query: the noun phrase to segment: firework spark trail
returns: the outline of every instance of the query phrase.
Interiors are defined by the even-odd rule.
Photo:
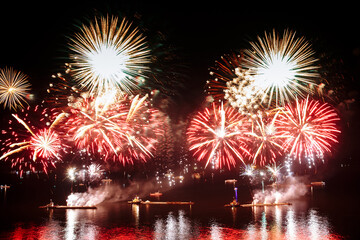
[[[94,181],[100,179],[102,174],[103,174],[104,170],[102,168],[100,164],[92,164],[87,167],[87,172],[89,176],[90,180],[90,181]]]
[[[98,100],[91,98],[83,98],[74,104],[70,110],[71,115],[67,120],[66,125],[69,125],[70,127],[67,131],[72,137],[71,141],[74,140],[76,145],[79,149],[85,148],[91,152],[103,152],[107,153],[110,151],[116,153],[116,150],[110,138],[115,137],[114,128],[116,128],[116,124],[109,119],[108,116],[114,118],[114,115],[118,115],[114,111],[106,110],[108,111],[100,110],[99,109],[100,106]],[[98,115],[103,114],[105,115]]]
[[[223,100],[224,96],[224,91],[228,88],[227,83],[237,77],[235,70],[241,67],[241,62],[242,60],[240,55],[233,53],[222,56],[220,61],[216,61],[215,66],[211,68],[210,73],[211,79],[207,81],[206,86],[206,92],[210,95],[216,100]]]
[[[37,134],[31,138],[31,147],[33,150],[33,161],[36,161],[37,157],[45,158],[56,157],[59,161],[60,159],[57,153],[60,151],[61,147],[61,142],[58,136],[55,132],[50,130],[44,129],[45,130],[40,130],[38,134]]]
[[[53,79],[49,84],[48,88],[46,90],[48,94],[44,100],[45,103],[49,103],[53,107],[62,108],[67,107],[69,103],[73,102],[75,98],[81,97],[81,95],[86,93],[80,90],[80,88],[73,79],[71,70],[72,66],[69,64],[65,63],[66,68],[64,72],[51,75]]]
[[[255,168],[254,165],[251,165],[247,164],[241,168],[242,172],[241,174],[242,176],[246,176],[250,177],[254,175]]]
[[[296,100],[296,104],[293,106],[288,104],[277,120],[279,127],[279,131],[280,131],[289,136],[284,142],[283,147],[288,153],[301,161],[301,159],[305,157],[323,156],[324,153],[332,151],[333,144],[338,142],[337,138],[340,131],[337,126],[339,119],[338,115],[333,107],[326,103],[322,103],[315,100],[310,100],[308,96],[305,100]]]
[[[19,141],[19,134],[9,128],[9,132],[11,132],[12,137],[4,141],[5,146],[11,148],[1,156],[0,160],[4,159],[6,160],[13,155],[21,152],[30,151],[30,155],[25,157],[21,156],[15,156],[11,158],[12,166],[13,167],[17,166],[21,176],[24,168],[28,167],[30,170],[35,171],[35,165],[41,164],[43,172],[47,173],[49,164],[55,168],[55,163],[54,159],[61,160],[60,155],[60,151],[63,150],[64,146],[61,141],[59,136],[52,128],[65,116],[62,114],[57,115],[55,119],[48,128],[41,128],[37,130],[36,128],[26,123],[27,120],[21,118],[15,114],[11,114],[25,129],[30,135],[26,135],[22,142],[11,142],[11,140]],[[41,113],[47,116],[46,110]],[[35,112],[39,109],[36,106]],[[43,117],[40,121],[41,123],[44,119]]]
[[[209,163],[213,163],[213,167],[220,168],[226,166],[230,169],[231,167],[236,165],[238,161],[244,162],[244,156],[249,154],[246,143],[247,138],[244,133],[248,122],[243,116],[234,109],[230,107],[224,107],[222,103],[219,107],[217,104],[213,103],[211,108],[207,108],[202,112],[198,112],[196,116],[191,121],[190,126],[187,131],[187,137],[190,149],[199,161],[206,160],[206,167]]]
[[[315,80],[319,75],[317,72],[318,67],[316,64],[317,60],[314,56],[314,53],[309,42],[306,41],[304,37],[298,38],[295,37],[296,33],[288,30],[284,31],[282,38],[273,30],[272,34],[265,33],[265,38],[258,37],[258,42],[250,42],[251,49],[245,50],[244,67],[253,71],[256,80],[256,84],[262,88],[265,94],[261,97],[263,102],[268,101],[268,107],[274,102],[276,106],[282,106],[286,103],[298,97],[304,97],[313,90],[312,86],[316,84]]]
[[[288,136],[285,132],[280,132],[276,129],[278,128],[276,119],[277,119],[279,113],[279,109],[271,111],[273,112],[266,115],[268,116],[257,115],[257,117],[252,119],[252,124],[251,131],[244,133],[249,136],[252,143],[252,148],[255,153],[252,154],[253,158],[253,164],[263,166],[269,163],[275,163],[277,158],[283,154],[282,146],[283,142]]]
[[[25,98],[27,98],[29,93],[31,84],[28,81],[28,77],[24,74],[11,68],[0,69],[0,104],[3,103],[5,108],[13,109],[15,110],[18,108],[23,108],[23,102],[26,103]]]
[[[95,98],[84,98],[71,105],[70,111],[70,115],[64,125],[66,131],[70,137],[70,141],[75,141],[76,148],[84,149],[93,154],[100,154],[104,160],[111,159],[115,161],[119,161],[123,163],[133,163],[133,159],[140,159],[144,161],[153,156],[153,153],[159,132],[154,125],[153,115],[156,114],[156,110],[147,107],[148,103],[146,100],[147,96],[141,97],[136,95],[132,100],[127,97],[119,99],[109,104],[106,101],[101,104]]]
[[[263,109],[261,102],[265,99],[262,99],[258,96],[266,96],[263,89],[256,84],[256,80],[253,75],[250,74],[250,70],[241,69],[240,68],[235,69],[236,76],[232,81],[227,81],[226,86],[228,87],[224,91],[225,94],[224,97],[230,104],[232,107],[237,108],[239,112],[243,114],[250,115],[250,116],[260,114]]]
[[[266,168],[271,175],[271,178],[273,178],[275,182],[276,184],[277,182],[280,177],[281,173],[281,168],[282,170],[283,166],[274,164],[272,165],[267,165]]]
[[[132,93],[134,89],[138,88],[139,80],[138,76],[145,77],[144,73],[148,70],[147,64],[150,63],[150,53],[145,40],[137,27],[131,30],[132,26],[125,18],[119,23],[118,17],[101,17],[99,22],[97,19],[88,26],[83,25],[80,32],[76,34],[71,41],[70,48],[73,52],[70,57],[75,61],[72,64],[74,77],[80,86],[89,90],[92,94],[99,95],[112,89],[116,88],[127,93]]]

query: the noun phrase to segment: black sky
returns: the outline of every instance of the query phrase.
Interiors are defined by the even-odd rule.
[[[95,13],[122,15],[132,20],[135,15],[139,17],[146,27],[153,31],[160,31],[167,37],[167,41],[179,52],[180,60],[189,67],[187,83],[186,83],[188,95],[184,104],[191,104],[193,98],[195,102],[201,101],[204,84],[208,77],[208,69],[220,56],[233,50],[244,48],[249,40],[254,40],[259,35],[274,28],[280,31],[286,28],[294,30],[314,43],[315,51],[317,47],[332,54],[338,58],[344,59],[346,66],[355,76],[359,76],[359,63],[360,45],[359,34],[360,28],[355,6],[328,2],[327,5],[318,5],[314,7],[312,3],[298,2],[292,2],[287,5],[273,4],[263,5],[259,2],[251,1],[210,1],[200,4],[194,1],[169,1],[165,2],[145,1],[78,1],[18,2],[2,3],[0,18],[1,40],[0,51],[0,67],[10,66],[29,75],[34,88],[38,90],[47,85],[52,74],[56,73],[66,60],[67,54],[66,45],[67,41],[66,36],[70,36],[75,29],[75,25],[82,21],[93,18]]]

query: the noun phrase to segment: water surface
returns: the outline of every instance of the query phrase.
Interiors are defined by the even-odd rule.
[[[126,202],[108,202],[100,204],[96,210],[65,210],[57,209],[53,210],[39,209],[37,202],[24,199],[13,201],[11,190],[1,192],[1,219],[0,238],[5,239],[127,239],[350,239],[354,239],[358,236],[355,230],[357,225],[353,219],[358,216],[358,209],[351,207],[357,200],[351,197],[337,196],[332,192],[325,190],[319,190],[293,202],[291,206],[262,207],[252,208],[225,208],[223,204],[230,200],[232,195],[228,188],[220,188],[223,192],[210,184],[194,190],[194,186],[189,186],[189,196],[184,196],[184,190],[171,193],[171,196],[183,195],[183,200],[195,199],[195,205],[131,205]],[[340,204],[340,199],[347,199],[347,204]],[[169,193],[164,194],[164,201]]]

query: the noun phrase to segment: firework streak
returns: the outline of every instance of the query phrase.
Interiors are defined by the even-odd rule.
[[[248,122],[246,118],[231,107],[224,107],[223,104],[217,104],[213,103],[211,107],[207,108],[202,112],[198,112],[195,117],[191,121],[190,126],[187,131],[187,139],[194,156],[200,161],[206,161],[206,166],[210,163],[217,168],[221,168],[226,165],[230,170],[231,167],[236,165],[238,161],[244,162],[244,156],[250,154],[246,144],[247,138],[246,134]]]

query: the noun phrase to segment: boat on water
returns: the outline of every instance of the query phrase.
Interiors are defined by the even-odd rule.
[[[95,206],[74,206],[58,205],[52,205],[54,206],[48,205],[44,205],[46,206],[39,206],[39,208],[54,209],[97,209],[97,207]]]
[[[127,202],[130,204],[136,204],[141,205],[139,204],[150,205],[192,205],[195,203],[190,201],[190,202],[172,201],[150,201],[148,200],[144,201],[139,198],[140,197],[135,197],[135,198]]]
[[[159,197],[163,195],[161,192],[158,191],[156,192],[148,194],[152,197]]]
[[[240,205],[240,203],[235,200],[234,200],[228,204],[225,204],[224,207],[239,207]]]
[[[227,179],[226,178],[225,183],[232,183],[234,184],[238,181],[236,179]]]
[[[97,209],[97,207],[95,206],[84,205],[82,206],[75,206],[59,205],[54,205],[54,203],[51,198],[50,201],[50,203],[46,205],[43,206],[39,206],[39,208],[54,209]]]
[[[311,181],[310,186],[323,187],[325,186],[325,182],[321,181],[317,181],[319,182],[312,182]]]
[[[130,201],[127,202],[130,204],[139,204],[143,202],[137,195],[135,198]]]
[[[292,205],[292,203],[286,202],[282,203],[258,203],[242,204],[239,206],[244,207],[264,207],[273,206],[277,206]]]
[[[163,202],[158,202],[148,201],[149,200],[141,202],[141,204],[145,204],[146,206],[146,204],[161,205],[192,205],[195,203],[193,202],[183,202],[177,201],[169,202],[171,201]]]

